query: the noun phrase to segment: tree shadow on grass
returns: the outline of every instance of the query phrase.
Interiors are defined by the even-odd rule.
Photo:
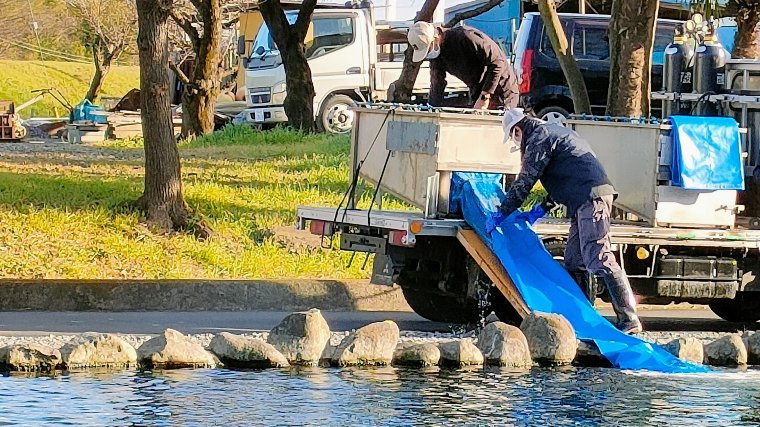
[[[105,179],[98,177],[76,176],[53,176],[45,174],[22,174],[6,172],[0,172],[0,204],[21,209],[30,206],[37,208],[61,208],[77,210],[100,207],[119,212],[127,208],[130,202],[135,200],[142,194],[142,179],[138,177],[130,178],[117,178]]]

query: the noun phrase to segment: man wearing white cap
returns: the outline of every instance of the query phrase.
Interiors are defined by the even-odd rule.
[[[612,203],[617,194],[599,161],[587,142],[572,130],[525,116],[522,109],[516,108],[506,111],[502,123],[505,135],[505,143],[514,143],[522,152],[522,164],[521,171],[501,203],[499,211],[485,226],[490,233],[502,220],[519,209],[539,179],[553,201],[566,205],[571,224],[564,256],[565,267],[593,302],[596,292],[587,275],[602,276],[618,319],[617,327],[627,333],[638,333],[643,329],[636,313],[635,299],[625,272],[618,263],[612,251],[609,232]],[[542,215],[541,208],[532,210],[533,220]]]
[[[445,28],[421,21],[413,24],[408,31],[408,40],[413,49],[413,62],[420,62],[427,58],[430,62],[430,81],[429,104],[437,106],[442,105],[446,84],[446,73],[452,74],[466,84],[470,91],[471,107],[478,109],[485,108],[492,109],[516,107],[519,96],[517,81],[514,72],[503,51],[496,42],[478,30],[465,27]]]

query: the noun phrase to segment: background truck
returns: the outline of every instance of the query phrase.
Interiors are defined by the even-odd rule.
[[[487,114],[470,110],[431,109],[376,104],[355,109],[356,123],[352,136],[350,184],[344,205],[337,207],[299,207],[297,211],[298,226],[329,240],[336,239],[341,250],[374,254],[372,283],[400,286],[410,306],[422,316],[432,320],[459,323],[474,322],[492,309],[503,321],[515,322],[519,315],[500,293],[491,291],[491,280],[456,238],[461,229],[468,227],[455,210],[457,201],[449,197],[455,171],[496,173],[509,177],[519,172],[519,156],[502,143],[501,117],[495,112]],[[735,321],[755,321],[760,319],[760,282],[756,278],[760,270],[760,231],[749,228],[749,219],[737,217],[736,192],[689,192],[671,185],[662,171],[669,166],[668,150],[670,126],[662,123],[633,123],[622,121],[571,120],[567,122],[591,143],[621,194],[616,204],[617,215],[610,231],[615,253],[629,275],[632,286],[641,303],[662,304],[684,302],[707,304],[723,319]],[[553,255],[561,261],[569,224],[564,218],[546,218],[533,227]],[[376,193],[361,195],[363,181],[406,202],[417,211],[388,211],[366,201],[383,199]]]
[[[551,122],[563,122],[574,110],[569,88],[538,13],[532,12],[524,15],[515,41],[513,55],[514,67],[520,83],[520,105],[533,110],[537,116]],[[560,13],[559,17],[572,52],[587,88],[592,110],[596,114],[603,114],[606,109],[610,68],[608,31],[610,15]],[[652,88],[657,91],[662,87],[664,54],[665,47],[672,42],[675,28],[681,21],[658,18],[652,56]],[[719,20],[718,35],[725,48],[730,52],[737,27],[731,18]],[[653,104],[653,114],[661,118],[660,104]]]
[[[316,123],[321,130],[332,133],[349,133],[354,120],[354,115],[350,108],[357,102],[385,100],[388,88],[400,75],[407,43],[406,35],[410,22],[384,22],[375,20],[372,7],[350,8],[321,5],[314,12],[306,39],[306,54],[312,74],[315,91],[314,108]],[[246,67],[246,98],[248,109],[244,112],[247,122],[266,125],[287,122],[283,105],[286,94],[285,72],[281,57],[267,27],[262,25],[256,37]],[[425,61],[414,86],[415,100],[424,101],[430,85],[428,66]],[[467,96],[467,87],[460,81],[450,77],[447,90],[450,96]],[[290,11],[285,14],[291,23],[295,21],[298,11]]]

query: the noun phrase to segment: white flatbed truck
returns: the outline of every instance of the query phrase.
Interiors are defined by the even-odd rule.
[[[357,209],[358,191],[348,191],[346,207],[298,207],[297,226],[327,239],[338,238],[340,250],[373,254],[372,283],[400,286],[410,306],[422,316],[432,320],[456,323],[472,323],[492,310],[503,320],[514,323],[520,319],[521,309],[505,292],[493,292],[493,267],[467,247],[461,232],[469,227],[461,218],[456,218],[449,203],[449,187],[453,171],[501,173],[510,178],[519,172],[519,156],[502,143],[503,134],[498,113],[378,104],[355,108],[356,119],[351,141],[351,184],[363,180],[419,209],[415,211],[388,211],[376,206],[371,209]],[[669,166],[669,125],[660,123],[601,123],[584,120],[568,120],[569,125],[590,142],[620,194],[615,206],[620,218],[611,225],[612,248],[626,270],[640,303],[655,304],[682,302],[708,304],[717,315],[729,321],[752,322],[760,320],[760,282],[755,278],[760,272],[760,231],[749,228],[757,222],[737,216],[736,191],[701,192],[684,190],[670,185],[663,171]],[[569,226],[568,219],[546,218],[534,224],[534,230],[544,241],[547,249],[560,262]]]

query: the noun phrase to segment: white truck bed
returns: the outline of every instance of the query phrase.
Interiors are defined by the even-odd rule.
[[[726,229],[727,230],[652,227],[642,224],[623,222],[613,222],[611,229],[612,244],[630,244],[717,247],[737,249],[749,249],[760,248],[760,230],[752,230],[744,228]],[[417,236],[448,236],[455,237],[458,229],[469,227],[463,219],[426,219],[422,213],[411,211],[399,211],[352,209],[338,209],[327,207],[310,207],[302,206],[297,209],[297,227],[305,230],[307,221],[315,220],[330,223],[335,222],[337,226],[342,225],[404,231],[411,233],[410,228],[411,222],[422,222],[422,230]],[[536,233],[545,238],[566,236],[569,226],[569,219],[546,218],[537,222],[534,226]]]

